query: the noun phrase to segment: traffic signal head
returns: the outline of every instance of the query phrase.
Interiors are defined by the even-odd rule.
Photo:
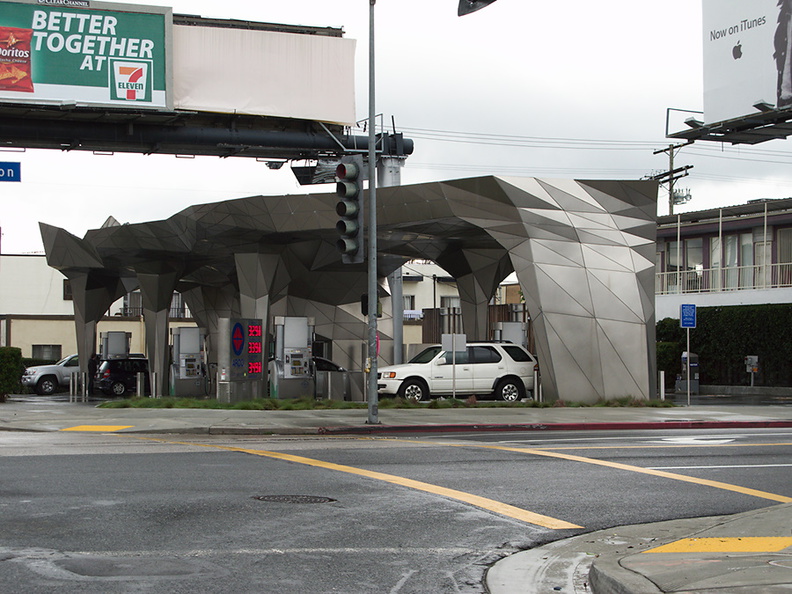
[[[363,194],[362,186],[363,178],[363,157],[355,156],[345,157],[337,167],[336,172],[337,181],[336,192],[339,200],[336,206],[336,212],[339,217],[336,226],[339,236],[336,244],[344,263],[360,263],[364,261],[364,239]]]

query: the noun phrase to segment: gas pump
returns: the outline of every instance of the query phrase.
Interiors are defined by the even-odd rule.
[[[202,329],[190,327],[181,327],[172,329],[173,363],[171,369],[171,394],[177,396],[190,396],[205,395],[207,391],[205,367],[205,351],[204,347],[206,333]]]
[[[263,356],[264,352],[264,327],[262,319],[226,318],[218,318],[218,325],[217,374],[216,391],[218,402],[233,403],[262,398],[265,384]]]
[[[313,318],[275,316],[274,321],[275,355],[269,366],[270,384],[270,398],[313,398],[315,391],[314,369],[312,351],[315,322]]]
[[[494,328],[494,339],[500,341],[506,341],[521,345],[526,348],[528,347],[527,332],[527,324],[522,322],[496,322]]]
[[[100,359],[105,360],[113,358],[124,358],[129,357],[131,337],[131,333],[122,331],[109,331],[100,333]]]

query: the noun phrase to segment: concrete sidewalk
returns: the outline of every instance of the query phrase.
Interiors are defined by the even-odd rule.
[[[367,424],[368,413],[365,409],[338,410],[278,411],[216,410],[193,409],[97,408],[98,400],[85,403],[68,403],[68,396],[11,396],[8,402],[0,405],[0,430],[21,431],[51,431],[74,430],[78,427],[106,427],[106,431],[162,433],[291,435],[300,434],[369,434],[453,431],[645,429],[760,427],[792,427],[792,406],[713,405],[669,408],[605,407],[563,408],[379,409],[378,425]]]
[[[746,594],[792,592],[792,502],[728,517],[700,518],[615,528],[575,537],[513,555],[495,564],[487,573],[487,587],[492,594],[519,594],[558,592],[569,594],[736,593]],[[434,432],[457,432],[652,429],[688,429],[792,427],[792,405],[699,405],[671,408],[568,408],[380,409],[378,425],[367,425],[367,410],[257,411],[181,409],[97,409],[97,402],[69,403],[66,396],[46,397],[18,396],[0,405],[0,431],[65,431],[231,435],[303,435],[414,434]]]
[[[512,555],[495,564],[487,573],[486,582],[490,594],[543,594],[551,592],[582,594],[672,594],[767,594],[792,592],[792,504],[783,504],[730,516],[676,520],[657,523],[613,528],[554,542],[545,546]]]

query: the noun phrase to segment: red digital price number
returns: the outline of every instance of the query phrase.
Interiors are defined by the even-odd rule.
[[[263,370],[263,366],[262,362],[248,362],[248,373],[253,374],[261,374]]]
[[[248,325],[248,337],[262,337],[262,325]]]
[[[248,345],[248,353],[251,354],[260,354],[263,352],[262,349],[262,343],[258,342],[249,342]]]

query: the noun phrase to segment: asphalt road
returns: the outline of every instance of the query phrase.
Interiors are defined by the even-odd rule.
[[[69,433],[0,433],[0,591],[23,593],[63,592],[318,593],[459,593],[482,593],[486,568],[508,554],[558,539],[608,527],[670,519],[735,513],[768,506],[792,495],[789,458],[792,431],[781,429],[752,430],[618,432],[457,434],[405,439],[382,438],[157,436]]]

